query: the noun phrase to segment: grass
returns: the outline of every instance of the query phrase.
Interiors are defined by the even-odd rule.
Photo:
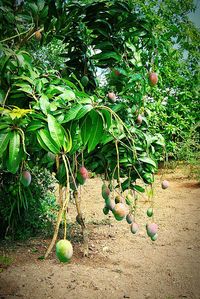
[[[12,258],[4,255],[0,255],[0,273],[4,271],[2,270],[5,269],[11,265],[13,261]]]

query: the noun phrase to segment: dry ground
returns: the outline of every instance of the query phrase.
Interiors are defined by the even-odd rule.
[[[116,299],[129,298],[133,299],[154,298],[170,299],[181,298],[200,299],[200,187],[195,181],[188,180],[182,172],[171,173],[165,174],[164,178],[169,180],[170,188],[166,190],[160,189],[160,175],[157,176],[156,185],[155,208],[155,220],[159,226],[159,239],[153,243],[146,235],[145,228],[147,204],[141,202],[137,220],[140,226],[140,232],[136,235],[131,234],[128,224],[124,221],[118,222],[111,216],[106,216],[102,213],[103,203],[101,196],[101,181],[97,178],[89,180],[84,188],[82,206],[88,223],[90,254],[89,258],[82,258],[79,230],[78,225],[73,225],[70,232],[74,249],[74,255],[70,264],[62,264],[58,262],[53,252],[48,260],[38,260],[39,256],[43,255],[50,240],[33,239],[25,243],[16,243],[14,247],[10,247],[9,250],[2,247],[2,251],[13,259],[12,264],[0,274],[0,299],[26,298],[35,299],[57,298],[64,299]],[[71,203],[69,216],[71,223],[75,222],[75,207]]]

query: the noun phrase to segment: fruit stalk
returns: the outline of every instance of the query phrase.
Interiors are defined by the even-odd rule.
[[[79,220],[79,224],[81,225],[83,238],[83,256],[88,256],[88,232],[82,216],[82,215],[79,202],[78,199],[78,191],[75,191],[74,194],[76,207]]]
[[[65,165],[66,170],[67,180],[66,193],[65,200],[63,200],[63,193],[62,188],[63,187],[59,186],[59,197],[60,209],[58,213],[57,220],[55,228],[53,237],[51,242],[46,252],[44,257],[47,258],[51,251],[54,246],[57,239],[59,229],[61,221],[62,221],[63,213],[64,213],[65,220],[64,223],[64,239],[66,239],[67,229],[66,212],[65,214],[68,205],[69,199],[69,173],[66,160],[65,157],[65,155],[62,155],[63,161]]]
[[[59,229],[62,218],[63,213],[63,209],[64,211],[63,207],[61,208],[60,209],[58,213],[57,220],[55,228],[53,237],[49,246],[45,254],[44,258],[46,259],[52,250],[52,249],[54,246],[57,239]]]

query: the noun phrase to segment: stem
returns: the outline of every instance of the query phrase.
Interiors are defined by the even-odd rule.
[[[6,101],[11,89],[11,87],[9,87],[6,94],[2,104],[2,105],[4,109],[5,103]]]
[[[35,27],[33,28],[32,28],[28,31],[27,35],[23,38],[17,46],[16,48],[18,49],[24,44],[25,44],[28,39],[33,33],[35,31]]]
[[[88,232],[86,226],[84,222],[80,208],[80,205],[78,201],[78,193],[76,190],[74,193],[76,206],[78,215],[79,217],[80,224],[82,229],[83,241],[83,256],[88,256]]]
[[[119,141],[115,140],[116,151],[117,155],[117,163],[118,177],[118,183],[121,191],[122,191],[121,187],[120,176],[120,170],[119,155],[118,142]]]
[[[78,190],[78,185],[77,187],[76,181],[73,174],[70,164],[69,159],[66,157],[68,163],[68,167],[71,175],[72,177],[72,178],[76,191]]]
[[[64,240],[66,240],[67,232],[67,209],[65,209],[64,212]]]
[[[46,259],[52,250],[53,247],[57,239],[59,229],[62,218],[63,210],[63,206],[59,211],[57,219],[56,226],[55,228],[53,237],[51,242],[45,254],[44,258]]]
[[[65,156],[63,153],[62,158],[65,166],[66,172],[66,191],[65,200],[63,204],[64,218],[64,239],[66,239],[67,231],[67,221],[66,217],[67,215],[67,211],[66,211],[69,201],[70,194],[69,193],[69,185],[70,187],[69,178],[69,172]]]
[[[15,34],[17,35],[12,36],[0,41],[0,43],[2,43],[15,38],[16,37],[17,37],[26,33],[29,32],[30,29],[27,30],[21,33]]]
[[[45,254],[45,258],[47,258],[56,242],[60,225],[60,222],[61,224],[63,214],[66,210],[69,200],[69,176],[68,169],[65,157],[65,155],[62,155],[63,160],[65,165],[67,177],[67,183],[66,196],[64,201],[62,201],[63,191],[61,186],[59,184],[59,197],[60,209],[58,215],[53,237],[51,242]],[[64,226],[65,224],[64,235],[64,239],[66,239],[66,218],[65,216],[65,221]],[[57,162],[57,166],[59,166],[58,164]]]

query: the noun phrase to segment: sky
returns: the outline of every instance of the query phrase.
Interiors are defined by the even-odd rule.
[[[190,13],[189,16],[190,18],[199,29],[200,29],[200,0],[197,0],[197,8],[195,12],[196,13]]]

